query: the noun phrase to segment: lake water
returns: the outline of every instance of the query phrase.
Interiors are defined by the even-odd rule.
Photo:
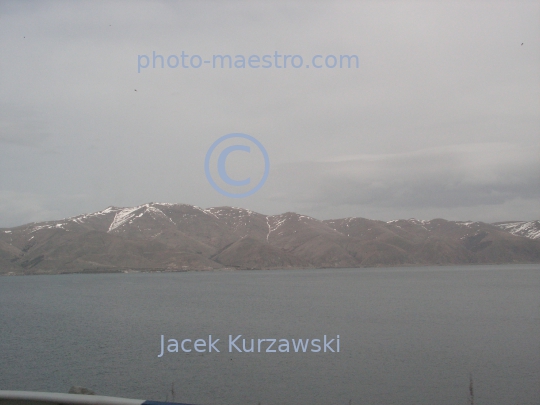
[[[396,404],[455,405],[468,403],[469,378],[472,374],[475,405],[540,405],[540,265],[515,265],[511,266],[487,266],[366,269],[109,274],[9,277],[0,277],[0,389],[66,392],[74,384],[93,389],[97,394],[156,400],[170,400],[173,382],[176,401],[203,404]],[[319,338],[340,336],[340,353],[228,353],[227,337],[240,334],[247,338]],[[159,359],[161,334],[170,339],[221,338],[221,353],[167,353]]]

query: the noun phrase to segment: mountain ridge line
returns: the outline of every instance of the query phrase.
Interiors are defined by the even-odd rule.
[[[248,209],[227,206],[206,208],[185,204],[147,203],[133,207],[108,207],[104,210],[52,221],[36,222],[9,228],[0,228],[0,275],[136,271],[172,271],[236,269],[349,268],[403,266],[527,263],[540,263],[540,221],[507,221],[490,224],[476,221],[449,221],[439,218],[430,220],[404,219],[385,221],[356,217],[322,220],[292,212],[274,215],[264,215]]]

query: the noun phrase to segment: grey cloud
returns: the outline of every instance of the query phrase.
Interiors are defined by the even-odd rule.
[[[17,107],[7,103],[0,103],[0,143],[12,144],[29,146],[42,144],[45,139],[51,135],[45,130],[46,126],[46,121],[40,117],[30,108],[25,108]]]
[[[8,227],[21,225],[25,223],[56,219],[60,214],[59,210],[47,207],[48,197],[32,193],[19,192],[8,190],[0,190],[0,213],[2,217],[0,227]]]
[[[290,198],[302,203],[311,203],[321,205],[340,205],[412,208],[452,208],[502,204],[515,199],[540,198],[540,150],[536,148],[524,148],[509,144],[476,144],[434,148],[398,154],[372,155],[333,158],[322,161],[285,165],[276,170],[276,184],[283,188],[272,195],[274,199]]]

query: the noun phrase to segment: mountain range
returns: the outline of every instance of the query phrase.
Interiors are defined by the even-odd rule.
[[[428,221],[415,219],[383,221],[355,217],[331,220],[321,220],[291,212],[268,216],[242,208],[228,207],[203,208],[184,204],[150,203],[130,208],[110,207],[101,211],[60,220],[29,224],[17,227],[0,229],[0,275],[77,273],[82,272],[173,271],[228,269],[346,268],[402,266],[523,263],[540,263],[540,221],[515,221],[490,223],[436,219]]]

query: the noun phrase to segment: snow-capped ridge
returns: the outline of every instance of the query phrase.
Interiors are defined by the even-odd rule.
[[[526,237],[530,239],[540,239],[540,221],[538,220],[536,221],[518,221],[514,222],[502,223],[494,224],[499,228],[509,232],[514,235]]]
[[[167,220],[176,225],[172,219],[168,217],[164,212],[159,209],[153,206],[155,203],[148,203],[135,207],[129,208],[125,208],[118,212],[116,214],[107,232],[109,233],[115,230],[134,219],[139,218],[148,213],[150,215],[154,218],[157,216]],[[137,214],[138,211],[142,211],[140,212]]]

